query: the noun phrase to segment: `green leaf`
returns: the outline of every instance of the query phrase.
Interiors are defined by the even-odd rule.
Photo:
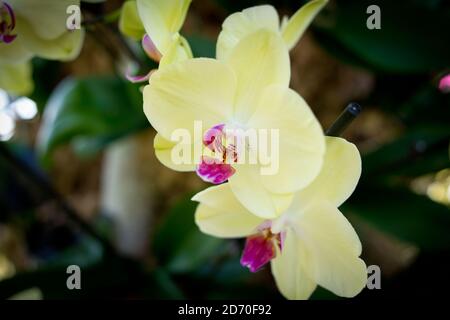
[[[342,56],[349,52],[348,58],[354,60],[354,56],[369,65],[376,70],[387,72],[422,73],[447,67],[450,63],[450,46],[443,40],[446,30],[450,30],[450,11],[444,3],[434,6],[426,5],[420,2],[402,1],[389,1],[349,0],[337,2],[335,7],[328,6],[332,9],[330,23],[321,29],[330,37],[322,40],[325,45],[332,39],[335,41],[332,53],[337,52]],[[374,4],[378,5],[381,10],[381,29],[370,30],[366,26],[366,20],[370,15],[366,13],[368,6]],[[337,49],[340,45],[341,49]]]
[[[132,132],[148,126],[148,122],[145,117],[142,110],[142,96],[137,86],[115,77],[109,76],[98,76],[78,79],[70,78],[65,80],[53,91],[45,108],[42,123],[38,137],[37,148],[44,161],[57,146],[71,142],[75,147],[76,151],[89,154],[97,151],[110,142]]]
[[[154,249],[157,256],[160,261],[170,272],[179,273],[184,273],[194,271],[204,264],[209,262],[222,253],[221,248],[225,248],[223,240],[208,236],[200,232],[194,221],[194,215],[197,204],[190,200],[191,196],[181,201],[172,208],[155,234]]]
[[[362,218],[368,223],[382,231],[393,236],[416,245],[420,248],[426,250],[439,250],[450,247],[450,208],[436,203],[424,196],[417,195],[405,189],[360,187],[348,203],[343,205],[342,211],[346,213],[352,213]]]

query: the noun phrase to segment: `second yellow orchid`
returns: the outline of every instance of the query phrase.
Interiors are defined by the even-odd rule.
[[[233,193],[230,184],[224,184],[207,189],[194,196],[193,200],[200,202],[195,215],[196,222],[202,232],[216,237],[229,238],[248,237],[240,263],[247,267],[253,272],[257,271],[267,263],[271,262],[272,272],[279,290],[288,299],[307,299],[319,285],[342,297],[353,297],[363,289],[367,280],[366,264],[359,258],[361,252],[361,244],[352,226],[337,208],[350,196],[357,184],[361,171],[361,161],[359,153],[355,146],[341,138],[327,137],[327,150],[323,167],[317,178],[307,187],[296,194],[291,206],[284,211],[281,216],[275,219],[262,219],[242,206]]]

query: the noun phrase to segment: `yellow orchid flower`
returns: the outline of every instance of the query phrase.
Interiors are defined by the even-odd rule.
[[[124,3],[121,16],[119,23],[119,28],[124,34],[136,39],[142,39],[142,44],[144,49],[150,58],[160,63],[160,68],[176,61],[187,59],[192,57],[192,52],[187,42],[179,33],[185,19],[191,0],[132,0]]]
[[[218,237],[227,238],[248,237],[240,263],[254,272],[270,261],[273,276],[281,293],[288,299],[307,299],[319,285],[342,297],[352,297],[359,293],[365,285],[367,280],[366,264],[359,258],[361,251],[361,244],[355,231],[341,212],[337,209],[354,191],[361,173],[361,159],[356,146],[340,138],[326,137],[327,150],[321,172],[311,184],[297,193],[290,207],[283,212],[281,216],[275,219],[262,219],[244,208],[236,198],[229,183],[208,188],[194,196],[193,200],[200,202],[195,215],[196,222],[203,233]]]
[[[265,218],[272,218],[276,216],[290,204],[294,192],[308,185],[318,174],[322,165],[325,148],[324,136],[320,125],[305,101],[294,91],[288,88],[290,77],[289,55],[280,36],[268,30],[260,30],[244,38],[231,52],[226,62],[207,58],[197,58],[178,62],[154,73],[149,84],[144,89],[144,111],[149,121],[159,134],[155,139],[154,146],[158,159],[169,168],[180,171],[196,171],[199,176],[206,181],[217,184],[228,180],[231,189],[243,205]],[[279,134],[277,143],[279,159],[278,172],[271,174],[261,174],[263,165],[261,159],[253,163],[242,163],[241,159],[245,159],[246,154],[237,148],[235,143],[229,141],[240,138],[239,130],[277,130]],[[173,161],[180,148],[185,146],[183,153],[188,153],[188,161]],[[172,136],[181,129],[189,134],[190,141],[182,140]],[[228,161],[221,161],[221,157],[217,157],[212,164],[209,152],[226,157]],[[199,135],[196,129],[195,122],[200,122],[202,127]],[[198,146],[207,146],[198,154]],[[223,139],[227,134],[229,139]]]
[[[79,5],[79,0],[10,0],[0,1],[0,69],[1,75],[0,86],[14,94],[28,94],[32,89],[30,59],[36,56],[47,59],[68,61],[76,57],[80,52],[84,37],[84,29],[67,31],[66,21],[68,17],[66,11],[69,5]]]
[[[222,30],[218,38],[216,49],[216,55],[218,59],[225,59],[233,47],[237,45],[242,38],[260,29],[267,29],[279,33],[283,38],[288,50],[292,49],[299,40],[301,36],[321,9],[327,4],[328,0],[314,0],[309,2],[302,7],[288,20],[285,16],[280,26],[279,17],[274,7],[267,5],[255,6],[233,14],[226,18],[222,26]]]
[[[22,62],[36,56],[47,59],[58,60],[69,60],[75,58],[78,54],[81,48],[84,36],[84,29],[70,31],[67,30],[66,21],[68,17],[66,10],[71,5],[79,5],[80,0],[42,0],[38,1],[30,0],[10,0],[6,1],[0,1],[1,6],[1,20],[9,26],[1,33],[0,50],[0,62]]]

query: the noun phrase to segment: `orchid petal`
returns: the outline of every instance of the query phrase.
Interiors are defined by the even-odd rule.
[[[80,6],[80,0],[41,0],[37,1],[31,0],[16,1],[18,0],[10,2],[16,15],[26,21],[35,36],[45,41],[52,40],[62,37],[67,31],[66,21],[68,17],[68,15],[66,11],[69,6],[73,5]],[[17,24],[19,27],[19,20]]]
[[[142,42],[142,46],[148,57],[152,59],[157,62],[159,62],[162,56],[160,52],[158,50],[148,34],[145,34],[142,39],[141,44]]]
[[[197,224],[202,232],[214,236],[224,238],[232,238],[245,237],[256,232],[257,228],[264,220],[248,212],[240,203],[233,194],[228,183],[225,183],[220,185],[211,187],[195,195],[192,200],[200,202],[195,213],[195,220]]]
[[[308,262],[310,258],[309,254],[303,244],[296,235],[293,229],[287,229],[284,241],[283,249],[278,251],[275,259],[273,259],[271,263],[272,271],[276,284],[281,293],[288,299],[304,300],[309,298],[317,286],[314,280],[312,271]]]
[[[355,145],[341,138],[333,137],[326,137],[326,152],[323,165],[321,171],[315,180],[304,189],[299,192],[295,200],[301,206],[306,206],[313,202],[328,201],[338,208],[344,201],[348,199],[355,189],[361,174],[361,158],[358,150]]]
[[[177,143],[163,138],[159,133],[155,137],[154,142],[155,154],[157,158],[162,164],[171,169],[176,171],[187,172],[196,170],[196,159],[194,159],[195,151],[194,153],[195,144],[188,144],[182,145],[182,142]],[[178,163],[174,162],[173,158],[173,154],[176,150],[173,149],[176,147],[180,149],[190,150],[190,155],[189,160],[185,163]],[[196,143],[199,144],[199,142]]]
[[[282,35],[285,42],[290,51],[297,43],[305,31],[320,11],[328,2],[328,0],[314,0],[309,2],[300,8],[282,27]]]
[[[10,43],[2,43],[0,40],[0,63],[24,63],[32,58],[33,54],[25,45],[24,41],[22,41],[22,37],[18,36],[15,40]]]
[[[232,14],[226,18],[222,25],[222,30],[219,35],[217,42],[216,53],[217,59],[226,59],[229,54],[236,45],[245,37],[261,29],[266,29],[274,32],[278,32],[279,24],[279,19],[276,10],[271,5],[262,5],[249,8],[237,13]]]
[[[194,122],[199,120],[203,130],[198,138],[200,143],[204,131],[215,125],[231,118],[233,101],[233,96],[236,86],[234,74],[227,66],[220,62],[212,59],[200,58],[187,60],[167,66],[155,72],[152,76],[150,83],[144,90],[144,112],[152,125],[165,139],[170,140],[173,133],[184,128],[194,139]]]
[[[325,202],[321,202],[310,207],[295,217],[296,232],[303,242],[310,257],[307,261],[312,272],[313,279],[321,286],[340,296],[347,297],[352,297],[356,295],[364,288],[367,281],[367,277],[366,264],[358,257],[361,253],[361,244],[357,235],[352,226],[339,210],[332,204]]]
[[[1,88],[10,93],[16,95],[25,95],[30,94],[33,90],[32,71],[31,60],[23,63],[0,63],[0,88]]]
[[[49,40],[42,39],[37,36],[29,23],[21,18],[17,17],[17,30],[18,38],[13,43],[20,41],[32,53],[42,58],[53,60],[60,60],[67,61],[76,58],[80,53],[83,43],[85,33],[84,29],[69,31],[67,30],[57,38]]]
[[[235,72],[237,79],[237,91],[235,99],[235,116],[240,122],[245,123],[254,112],[258,105],[258,101],[263,90],[267,86],[273,84],[279,84],[288,87],[290,79],[290,67],[289,56],[284,44],[281,39],[276,33],[265,30],[261,30],[244,38],[230,53],[227,62]]]
[[[154,42],[159,51],[164,55],[168,50],[174,34],[178,33],[185,19],[191,0],[137,0],[137,6],[139,15],[147,33]]]
[[[143,75],[131,75],[131,73],[127,71],[127,72],[125,75],[126,79],[133,83],[138,83],[145,82],[149,80],[151,75],[153,74],[155,70],[150,70],[147,74]]]
[[[173,36],[173,40],[167,48],[166,52],[162,57],[159,64],[160,69],[166,66],[171,64],[189,59],[193,57],[192,54],[191,49],[188,43],[185,38],[177,34]]]
[[[303,188],[313,181],[319,173],[321,169],[325,152],[325,144],[324,135],[320,125],[309,107],[299,94],[289,88],[278,85],[273,85],[266,88],[261,95],[258,107],[247,124],[251,128],[266,130],[269,137],[268,142],[273,144],[266,149],[271,151],[271,163],[261,168],[261,180],[264,186],[273,193],[291,193]],[[277,141],[275,133],[279,134]],[[260,152],[264,149],[260,146]]]
[[[229,183],[232,190],[237,199],[252,213],[262,218],[270,219],[275,218],[288,208],[292,201],[293,197],[293,193],[281,194],[276,194],[269,191],[264,185],[261,180],[261,176],[258,165],[250,164],[237,164],[233,166],[236,170],[235,174],[229,178]]]
[[[136,40],[141,40],[145,33],[145,30],[139,15],[137,7],[136,1],[126,1],[122,7],[121,14],[119,20],[119,30],[125,35]]]

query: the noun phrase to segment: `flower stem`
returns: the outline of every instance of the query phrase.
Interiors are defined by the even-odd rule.
[[[353,102],[348,104],[348,105],[331,126],[326,132],[326,135],[329,136],[339,137],[355,118],[359,115],[362,110],[361,106],[358,104]]]

